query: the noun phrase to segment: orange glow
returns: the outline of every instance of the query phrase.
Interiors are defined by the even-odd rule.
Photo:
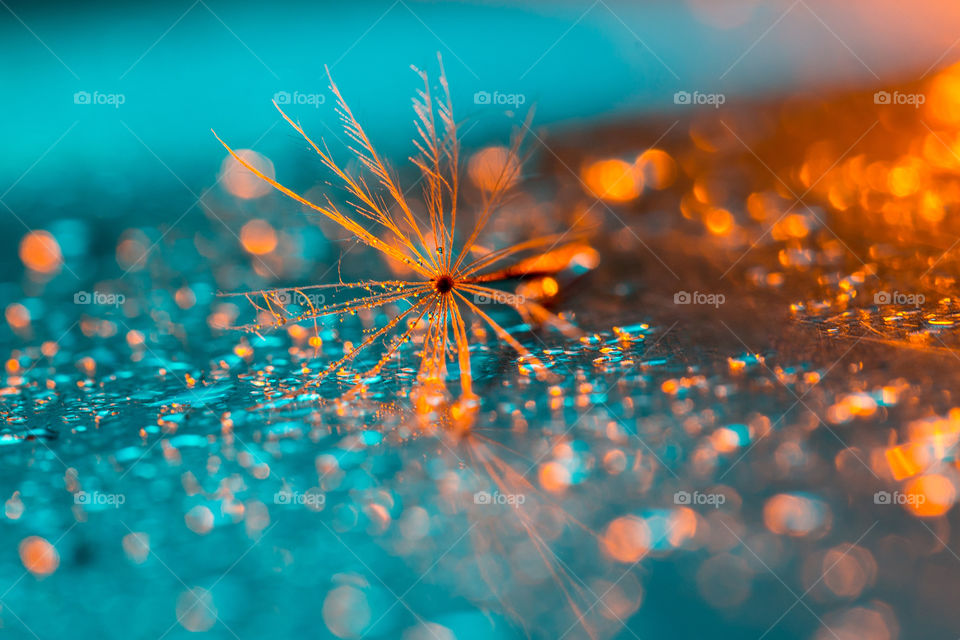
[[[147,559],[150,552],[150,542],[148,534],[139,532],[129,533],[122,538],[122,546],[125,553],[130,560],[137,564],[143,564]]]
[[[824,555],[822,563],[822,574],[824,584],[838,596],[850,598],[857,598],[866,586],[873,583],[877,568],[876,563],[871,553],[865,549],[859,547],[847,545],[841,545],[830,550]]]
[[[571,479],[569,471],[561,464],[557,462],[549,462],[540,467],[539,478],[541,486],[546,490],[553,493],[558,493],[564,491],[569,485]]]
[[[615,519],[610,523],[601,539],[602,548],[608,555],[619,562],[634,563],[640,560],[648,551],[650,542],[650,529],[644,520],[633,516],[624,516]]]
[[[409,396],[418,416],[426,427],[431,416],[441,408],[457,422],[476,413],[470,359],[471,337],[477,337],[485,326],[520,354],[516,365],[523,374],[545,375],[546,365],[476,303],[480,296],[500,296],[503,292],[485,285],[532,273],[521,268],[537,266],[537,277],[549,277],[569,267],[597,261],[600,255],[582,241],[570,241],[559,247],[563,237],[542,236],[491,251],[476,244],[487,214],[480,215],[471,233],[453,229],[453,214],[447,214],[450,196],[462,193],[451,147],[456,137],[455,125],[441,108],[444,130],[438,132],[429,106],[417,99],[416,105],[424,159],[413,161],[421,170],[423,201],[413,203],[370,143],[332,80],[331,84],[346,131],[358,146],[354,151],[359,166],[374,174],[384,191],[384,199],[372,195],[366,178],[342,167],[293,120],[280,109],[281,115],[311,146],[349,194],[350,208],[343,211],[329,202],[315,202],[280,183],[217,137],[234,160],[265,184],[308,208],[318,212],[417,280],[382,280],[365,283],[360,292],[324,311],[338,316],[359,315],[370,331],[360,343],[342,340],[343,356],[311,375],[310,380],[283,395],[293,397],[330,375],[353,384],[343,399],[362,393],[370,380],[391,362],[403,344],[422,341],[420,374]],[[290,312],[274,290],[241,293],[256,307],[255,321],[235,328],[255,333],[287,324]],[[252,253],[277,251],[276,234],[261,221],[245,225],[242,245]],[[443,382],[448,361],[454,357],[458,363],[461,398],[455,408],[448,404]],[[531,301],[516,312],[563,329],[569,322]],[[370,310],[404,300],[412,304],[379,327]],[[380,352],[379,360],[366,372],[351,371],[359,353],[369,347]],[[508,195],[502,182],[483,197],[487,213],[496,210]],[[220,305],[207,319],[211,327],[228,328],[231,319]],[[540,253],[510,266],[492,266],[504,259],[539,248]],[[368,228],[370,219],[380,221],[390,232],[386,241]],[[510,147],[506,161],[507,170],[521,161],[514,146]],[[418,212],[429,208],[432,229],[424,230]],[[632,189],[639,193],[638,178],[627,163]],[[480,322],[464,321],[463,311],[471,312]],[[467,238],[463,246],[455,246],[454,237]],[[441,158],[439,171],[428,158]],[[391,345],[391,335],[400,339]],[[415,333],[423,327],[425,335]],[[423,241],[432,236],[434,243]]]
[[[10,303],[5,310],[5,317],[8,323],[14,330],[18,330],[26,328],[30,324],[31,318],[29,310],[23,305],[19,303]]]
[[[553,277],[547,277],[542,279],[541,283],[543,294],[547,297],[551,297],[557,294],[559,290],[559,284]]]
[[[214,522],[214,516],[210,509],[205,506],[199,505],[189,510],[185,515],[185,522],[188,528],[197,534],[204,535],[208,533],[212,530]]]
[[[492,146],[480,150],[471,157],[468,164],[468,174],[473,184],[478,188],[485,191],[492,191],[496,189],[508,188],[518,181],[520,174],[520,168],[516,157],[504,146]]]
[[[636,165],[643,179],[643,184],[655,190],[661,190],[670,187],[675,181],[677,177],[677,164],[667,152],[657,149],[650,149],[641,154],[637,159]]]
[[[630,201],[639,197],[643,187],[642,177],[636,170],[634,165],[619,159],[607,159],[594,162],[586,167],[582,173],[584,182],[595,195],[605,200],[620,202]]]
[[[679,547],[687,541],[693,539],[697,532],[697,515],[692,509],[685,507],[681,507],[674,511],[671,518],[671,524],[668,536],[670,544],[675,547]]]
[[[272,226],[266,221],[259,219],[255,219],[246,223],[241,229],[240,238],[245,250],[254,255],[262,255],[270,253],[276,248],[278,242],[276,233]]]
[[[184,592],[177,598],[176,607],[177,622],[190,632],[204,632],[210,630],[217,621],[217,612],[212,595],[209,591],[200,587],[195,587]]]
[[[823,504],[802,496],[791,494],[779,494],[770,498],[764,505],[764,523],[770,531],[777,534],[796,536],[804,536],[810,533],[821,525],[823,520]]]
[[[906,197],[915,193],[920,189],[920,175],[916,167],[909,165],[895,167],[888,175],[888,185],[892,194],[898,197]]]
[[[118,243],[116,251],[116,259],[119,265],[126,270],[133,271],[138,271],[144,268],[150,242],[148,238],[141,232],[135,231],[136,232],[125,233],[123,239]]]
[[[954,504],[956,497],[956,491],[954,485],[947,477],[937,474],[928,474],[910,480],[904,486],[904,492],[907,496],[906,507],[917,516],[924,517],[936,517],[944,515]]]
[[[53,235],[45,231],[32,231],[25,235],[20,242],[19,251],[20,258],[24,265],[30,269],[39,273],[50,274],[58,272],[63,261],[60,247]]]
[[[740,438],[738,433],[731,429],[724,427],[717,430],[711,434],[710,440],[717,452],[725,454],[730,453],[739,448],[740,444]]]
[[[25,568],[36,576],[45,576],[54,573],[59,565],[59,555],[53,545],[43,538],[38,536],[31,536],[21,541],[19,548],[20,558]]]
[[[184,286],[177,290],[175,294],[175,300],[178,306],[183,309],[190,309],[196,302],[196,297],[192,289],[188,286]]]
[[[15,492],[5,503],[4,508],[4,513],[7,518],[11,520],[18,520],[22,515],[25,509],[22,501],[20,498],[19,492]]]
[[[927,112],[936,120],[947,125],[960,125],[960,67],[955,66],[947,71],[938,75],[931,84],[928,95]]]
[[[797,214],[790,214],[783,219],[780,228],[787,236],[795,238],[803,238],[807,236],[809,232],[809,228],[807,220],[803,215]]]
[[[731,213],[725,209],[719,208],[714,208],[708,212],[705,219],[705,223],[710,232],[716,235],[725,235],[729,233],[733,226],[734,221]]]
[[[889,467],[894,479],[901,480],[920,473],[930,465],[933,460],[928,447],[920,443],[908,443],[886,449],[885,456]]]
[[[220,178],[226,190],[234,196],[245,199],[252,199],[261,197],[271,191],[270,185],[263,181],[245,167],[236,159],[229,154],[221,164]],[[239,149],[234,152],[243,160],[271,179],[275,178],[274,164],[266,157],[250,149]]]
[[[929,222],[940,222],[945,216],[944,202],[941,197],[932,192],[925,192],[920,205],[920,215]]]
[[[91,356],[87,356],[80,359],[77,364],[78,369],[82,371],[86,376],[91,377],[96,373],[96,362]]]

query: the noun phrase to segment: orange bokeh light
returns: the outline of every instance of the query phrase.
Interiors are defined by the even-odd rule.
[[[677,165],[671,155],[664,151],[657,149],[649,149],[641,154],[637,159],[636,166],[643,178],[644,185],[656,190],[666,189],[674,183],[677,177]]]
[[[45,576],[53,573],[59,567],[59,555],[53,545],[43,538],[38,536],[30,536],[20,542],[19,549],[20,558],[25,568],[36,576]]]
[[[278,241],[276,232],[272,226],[266,221],[259,219],[255,219],[248,222],[242,227],[240,236],[244,249],[250,253],[256,255],[262,255],[270,253],[276,248]]]
[[[504,189],[514,184],[520,177],[520,167],[516,157],[511,155],[507,147],[497,146],[492,146],[480,150],[471,157],[468,166],[468,174],[473,184],[478,188],[485,191],[491,191],[495,189]]]
[[[648,551],[650,544],[650,530],[645,520],[632,516],[624,516],[615,519],[610,523],[601,539],[602,548],[609,556],[618,561],[626,563],[633,563],[639,561]]]
[[[920,476],[909,481],[904,486],[904,492],[907,496],[906,505],[908,509],[916,515],[922,517],[937,517],[945,514],[954,504],[956,497],[956,491],[952,482],[945,476],[938,474],[928,474]]]
[[[590,163],[582,172],[584,182],[595,195],[605,200],[620,202],[630,201],[639,197],[643,187],[642,176],[633,164],[620,159],[606,159]]]
[[[224,160],[221,166],[220,178],[226,190],[234,196],[245,199],[252,199],[261,197],[271,191],[273,187],[254,174],[232,157],[228,155]],[[273,164],[268,158],[250,149],[241,149],[236,151],[237,155],[271,179],[275,178],[275,172]]]
[[[30,269],[37,272],[47,274],[57,273],[63,261],[60,247],[53,235],[45,231],[31,231],[22,238],[19,248],[19,256],[24,265]]]

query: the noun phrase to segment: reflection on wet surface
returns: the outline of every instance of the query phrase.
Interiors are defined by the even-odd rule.
[[[554,375],[542,378],[478,322],[468,323],[479,411],[470,430],[447,430],[443,417],[410,410],[417,341],[405,346],[354,401],[336,401],[377,358],[366,355],[292,403],[252,409],[327,365],[402,308],[375,309],[255,335],[228,330],[257,316],[246,300],[216,296],[219,291],[253,290],[391,271],[337,231],[242,178],[225,161],[220,184],[203,195],[206,217],[106,231],[77,218],[22,237],[19,256],[26,274],[4,309],[8,332],[3,395],[2,574],[9,578],[0,617],[10,638],[95,633],[110,637],[183,637],[203,630],[220,637],[582,638],[729,637],[877,639],[957,637],[960,625],[953,599],[960,570],[953,524],[958,481],[955,453],[960,431],[955,287],[960,193],[960,71],[949,70],[898,95],[925,97],[923,105],[863,92],[705,110],[679,122],[627,122],[588,134],[534,138],[536,174],[490,225],[491,246],[568,229],[589,233],[601,264],[545,288],[550,308],[583,329],[579,338],[542,330],[504,309],[495,315]],[[474,184],[483,185],[486,165],[506,157],[495,147],[480,151],[468,165]]]

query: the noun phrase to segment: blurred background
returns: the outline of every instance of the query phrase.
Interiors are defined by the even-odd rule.
[[[277,93],[288,93],[305,128],[331,137],[335,119],[324,68],[328,66],[374,137],[391,157],[403,157],[411,151],[408,103],[418,80],[408,67],[435,70],[437,52],[443,55],[459,117],[472,125],[469,135],[475,142],[501,138],[509,129],[503,105],[473,103],[477,91],[523,96],[524,106],[537,105],[537,123],[557,134],[566,128],[623,115],[675,111],[675,91],[725,92],[731,102],[805,89],[821,91],[919,78],[955,59],[957,9],[952,2],[921,1],[908,6],[889,0],[836,3],[823,1],[631,2],[556,3],[492,2],[364,2],[338,6],[314,2],[291,2],[276,6],[242,2],[124,3],[117,2],[41,3],[5,1],[0,29],[3,40],[3,116],[0,131],[6,147],[0,165],[3,200],[22,218],[61,216],[96,199],[97,216],[113,217],[150,207],[158,191],[177,196],[185,207],[208,182],[224,156],[209,128],[271,157],[285,176],[300,164],[289,132],[269,131],[279,120],[270,102]],[[91,94],[90,104],[74,100],[82,91]]]

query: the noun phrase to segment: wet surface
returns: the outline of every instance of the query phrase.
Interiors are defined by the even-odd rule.
[[[443,419],[411,410],[417,343],[406,345],[360,399],[335,401],[376,358],[366,356],[310,393],[277,407],[253,407],[318,371],[400,310],[394,307],[253,336],[228,328],[257,315],[245,300],[215,294],[279,286],[391,273],[379,260],[273,194],[250,196],[230,178],[202,195],[203,209],[180,224],[147,222],[110,231],[78,218],[49,227],[64,264],[57,264],[47,239],[21,252],[20,280],[7,283],[0,494],[3,498],[0,616],[7,637],[229,637],[578,638],[586,637],[953,638],[960,634],[954,598],[960,570],[954,527],[960,421],[955,287],[959,161],[950,149],[960,123],[936,96],[960,83],[950,72],[926,86],[928,108],[874,104],[869,94],[711,110],[684,121],[625,123],[604,131],[534,141],[536,176],[491,228],[491,245],[560,229],[586,230],[603,259],[596,269],[565,282],[550,306],[584,331],[575,338],[525,325],[503,308],[496,315],[551,371],[543,380],[477,322],[470,326],[478,415],[469,432],[446,429]],[[626,164],[635,189],[624,188],[621,173],[589,168],[610,158]],[[663,155],[643,155],[653,142]]]

